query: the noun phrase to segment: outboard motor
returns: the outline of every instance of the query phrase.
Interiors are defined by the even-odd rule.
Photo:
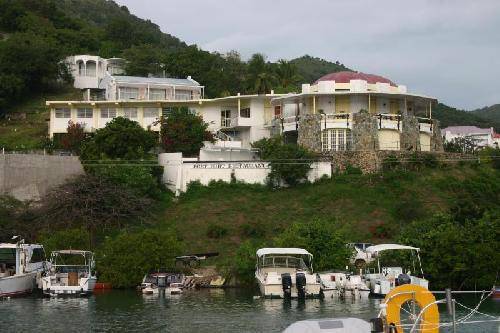
[[[399,274],[395,282],[396,286],[400,286],[406,284],[411,284],[411,278],[408,274],[402,273],[403,274]]]
[[[292,279],[290,274],[288,273],[285,273],[281,274],[282,287],[284,296],[284,298],[289,298],[291,297]]]
[[[296,273],[296,283],[297,293],[299,298],[305,298],[306,294],[306,278],[305,273],[301,272],[297,272],[299,273]]]

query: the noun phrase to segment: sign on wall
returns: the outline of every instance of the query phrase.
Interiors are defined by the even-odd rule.
[[[264,162],[260,161],[258,162],[227,162],[197,163],[193,163],[193,168],[196,169],[270,169],[270,162]]]

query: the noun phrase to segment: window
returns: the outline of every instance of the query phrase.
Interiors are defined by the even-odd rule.
[[[119,88],[120,94],[120,99],[138,99],[139,91],[139,89],[137,88],[125,87],[121,87]]]
[[[159,108],[144,108],[144,117],[147,118],[157,118],[159,114],[158,109]]]
[[[245,118],[250,118],[250,108],[244,108],[240,110],[240,117]]]
[[[56,108],[55,111],[55,117],[58,118],[70,118],[71,116],[71,110],[68,108]]]
[[[30,263],[35,263],[40,262],[45,260],[45,253],[43,248],[34,248],[30,259]]]
[[[149,94],[150,101],[151,100],[165,100],[166,98],[166,90],[164,89],[150,89]]]
[[[186,90],[176,90],[175,95],[175,99],[178,100],[191,100],[192,98],[192,91]]]
[[[281,106],[277,105],[279,106],[275,106],[274,109],[274,117],[276,118],[280,118],[282,113],[281,112]]]
[[[115,118],[116,116],[116,109],[114,108],[102,108],[101,111],[101,118]]]
[[[77,118],[93,118],[93,109],[91,108],[81,108],[77,109]]]
[[[322,143],[322,151],[343,151],[350,150],[352,143],[352,132],[348,129],[328,129],[322,131],[322,137],[321,135]]]
[[[172,107],[165,107],[163,108],[162,109],[162,117],[166,118],[173,112],[174,108]]]
[[[137,109],[135,108],[125,108],[124,111],[124,117],[129,119],[136,118],[137,118]]]
[[[221,126],[224,127],[230,127],[231,123],[231,111],[229,110],[221,110]]]

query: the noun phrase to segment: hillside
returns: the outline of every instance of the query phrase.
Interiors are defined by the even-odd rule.
[[[320,77],[329,73],[341,71],[352,71],[338,61],[334,63],[320,58],[314,57],[308,55],[304,55],[304,56],[290,60],[290,62],[296,66],[298,74],[303,78],[303,82],[312,83]]]
[[[433,117],[440,121],[440,127],[443,128],[450,126],[470,125],[484,128],[487,127],[494,127],[497,132],[500,132],[500,110],[499,105],[497,105],[473,111],[467,111],[456,109],[441,103],[440,102],[433,111]]]

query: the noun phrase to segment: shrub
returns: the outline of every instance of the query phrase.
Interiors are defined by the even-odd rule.
[[[207,233],[207,237],[214,239],[218,239],[222,238],[228,234],[228,228],[222,225],[213,223],[208,225],[206,235]]]
[[[296,247],[305,248],[314,255],[314,264],[315,270],[319,271],[328,269],[343,268],[348,262],[351,252],[347,249],[346,244],[349,241],[347,236],[339,225],[335,220],[318,219],[308,222],[298,222],[291,225],[276,239],[276,244],[281,247]]]
[[[362,170],[358,167],[355,167],[349,164],[348,164],[345,169],[345,173],[349,175],[360,175],[362,174]]]
[[[479,152],[479,154],[481,162],[489,163],[490,164],[496,169],[500,169],[500,148],[496,148],[486,147]]]
[[[82,145],[84,141],[87,137],[87,135],[84,131],[84,127],[82,124],[76,123],[69,121],[67,129],[67,133],[61,137],[60,144],[62,148],[76,154],[79,154]]]
[[[83,229],[68,229],[52,232],[48,232],[44,233],[39,237],[39,241],[43,244],[47,255],[49,255],[51,251],[58,250],[66,249],[85,250],[92,250],[90,246],[90,236],[87,230]]]
[[[255,282],[254,273],[255,273],[256,257],[256,251],[263,246],[261,245],[263,244],[248,240],[242,243],[237,250],[234,259],[232,263],[232,270],[234,274],[237,278],[239,282],[249,285]]]
[[[439,164],[436,155],[429,153],[424,153],[421,158],[424,166],[430,168],[436,168]]]
[[[457,222],[451,216],[439,214],[423,221],[416,221],[405,228],[398,241],[404,244],[412,245],[420,248],[424,271],[431,276],[431,285],[434,290],[448,287],[462,289],[490,288],[495,281],[498,268],[500,264],[500,257],[497,252],[500,247],[500,216],[496,215],[484,214],[481,218],[474,220],[469,220],[464,223]]]
[[[92,160],[109,159],[139,160],[147,157],[149,152],[156,144],[157,140],[157,136],[154,132],[145,130],[136,122],[123,117],[118,117],[107,123],[106,127],[97,130],[93,137],[82,145],[81,152],[81,160]]]
[[[291,144],[283,144],[281,137],[277,137],[268,139],[264,138],[252,144],[252,147],[260,150],[261,158],[265,160],[270,161],[271,171],[269,174],[269,183],[273,186],[278,186],[282,183],[290,186],[294,186],[307,180],[307,175],[311,168],[313,154],[303,147]]]
[[[124,288],[133,287],[139,284],[146,273],[150,270],[164,268],[175,269],[175,256],[180,255],[183,248],[175,233],[171,230],[160,230],[150,229],[139,232],[131,233],[123,232],[113,238],[108,238],[104,243],[102,247],[97,253],[97,271],[99,275],[99,279],[110,283],[116,288]]]
[[[167,117],[162,119],[161,124],[161,140],[164,150],[169,153],[181,152],[186,156],[196,156],[204,145],[204,141],[214,141],[213,135],[208,130],[208,124],[204,122],[202,117],[192,113],[185,107],[173,109],[171,114]]]

